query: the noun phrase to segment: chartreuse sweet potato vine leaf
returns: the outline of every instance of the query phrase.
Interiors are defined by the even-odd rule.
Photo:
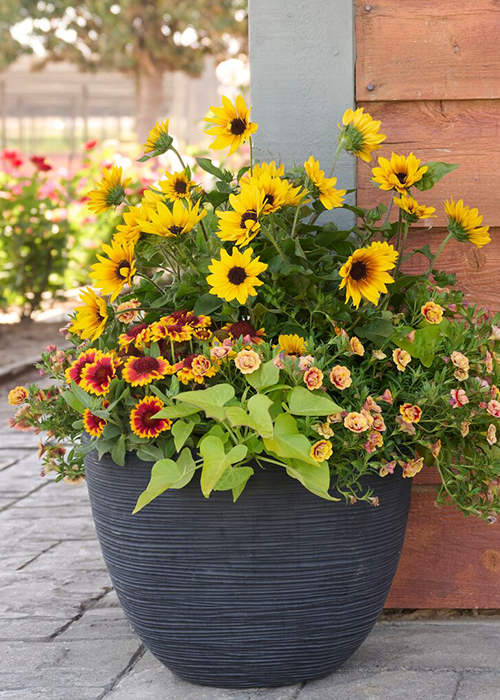
[[[268,438],[273,437],[274,431],[272,419],[269,413],[269,409],[273,402],[265,395],[259,394],[250,398],[248,402],[248,414],[243,408],[238,406],[226,408],[226,416],[233,427],[238,426],[246,426],[256,431],[261,437]]]
[[[275,430],[274,437],[263,439],[266,450],[283,459],[290,458],[300,460],[319,469],[319,463],[314,460],[310,455],[311,444],[305,435],[301,434],[298,429],[296,420],[289,414],[282,414],[277,416],[275,423]]]
[[[391,338],[395,344],[403,350],[407,351],[412,357],[419,359],[425,367],[430,367],[433,362],[435,354],[439,347],[441,340],[441,331],[438,325],[429,325],[416,330],[414,334],[413,341],[411,341],[405,336],[395,333]]]
[[[316,462],[314,467],[299,460],[291,459],[285,460],[288,465],[287,470],[287,474],[293,478],[297,479],[303,486],[314,494],[326,500],[333,501],[339,501],[339,498],[335,498],[328,493],[330,482],[330,469],[327,461],[319,463]]]
[[[201,488],[204,496],[207,498],[217,485],[225,473],[231,466],[244,460],[247,455],[248,450],[245,445],[238,445],[234,447],[226,453],[224,444],[220,438],[214,435],[210,435],[202,440],[200,447],[200,452],[203,458],[203,466],[201,476]]]
[[[180,454],[177,461],[170,459],[162,459],[155,463],[152,469],[150,481],[147,487],[139,497],[133,512],[135,514],[168,489],[180,489],[187,485],[192,478],[197,467],[194,461],[190,450],[186,447]]]
[[[233,502],[236,502],[243,491],[249,479],[254,473],[253,468],[247,466],[235,468],[231,466],[226,471],[215,487],[216,491],[232,490],[233,496]]]
[[[297,386],[290,393],[288,399],[288,404],[290,412],[295,415],[306,416],[323,416],[338,412],[342,410],[335,402],[320,392],[313,392],[303,387]]]
[[[175,400],[183,402],[195,407],[199,410],[203,410],[207,417],[216,419],[221,422],[225,419],[225,411],[224,407],[235,395],[234,388],[228,384],[219,384],[203,390],[183,392],[182,394],[175,396]],[[161,417],[159,413],[157,417]]]
[[[172,425],[171,432],[174,438],[174,442],[176,450],[180,451],[186,442],[195,426],[195,423],[191,421],[186,421],[178,420]]]
[[[246,376],[247,381],[251,386],[259,391],[268,387],[270,387],[278,383],[280,370],[275,366],[273,361],[271,360],[265,363],[264,363],[254,372]]]

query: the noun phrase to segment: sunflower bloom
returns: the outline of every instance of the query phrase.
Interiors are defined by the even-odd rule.
[[[370,114],[364,112],[364,108],[359,108],[355,110],[347,109],[343,116],[342,125],[338,125],[341,130],[339,137],[339,141],[343,141],[345,150],[359,157],[366,162],[370,162],[372,157],[372,152],[381,148],[381,144],[387,137],[383,134],[379,133],[381,122],[373,119]]]
[[[456,202],[452,199],[445,202],[445,211],[448,217],[448,229],[454,236],[457,240],[462,241],[469,240],[476,248],[480,248],[492,241],[489,232],[489,226],[481,226],[484,217],[480,216],[477,208],[472,209],[464,204],[463,199]]]
[[[395,281],[386,271],[395,267],[387,254],[375,248],[356,249],[339,271],[342,278],[340,289],[346,288],[346,303],[351,297],[354,305],[358,309],[362,296],[374,304],[378,304],[381,293],[387,293],[387,285]]]
[[[283,177],[285,173],[285,168],[284,164],[277,166],[275,161],[271,161],[270,163],[263,162],[254,164],[253,168],[253,172],[251,176],[248,172],[243,176],[242,180],[243,182],[251,177],[258,178],[263,174],[267,174],[273,177]]]
[[[269,265],[261,262],[259,257],[252,258],[253,248],[247,248],[243,253],[234,247],[230,255],[222,248],[221,253],[221,261],[212,259],[212,263],[209,267],[211,274],[207,278],[207,282],[211,286],[210,293],[229,302],[235,299],[241,304],[245,303],[249,296],[257,296],[256,288],[264,283],[257,276],[266,270]]]
[[[325,178],[324,171],[320,169],[320,164],[312,155],[304,164],[305,171],[311,183],[310,191],[313,196],[317,197],[327,210],[335,208],[341,207],[347,190],[337,190],[335,186],[337,182],[337,178]]]
[[[189,199],[191,188],[197,184],[194,181],[190,180],[185,171],[182,171],[171,173],[167,171],[165,173],[166,180],[159,180],[159,185],[162,191],[166,196],[169,201],[174,202],[178,199]]]
[[[94,281],[95,286],[102,290],[103,295],[111,294],[111,302],[114,301],[125,285],[132,285],[132,281],[136,271],[134,256],[134,247],[131,245],[121,244],[116,241],[112,241],[111,245],[103,244],[102,247],[103,251],[108,257],[104,257],[98,254],[96,258],[100,261],[92,265],[90,276]]]
[[[305,339],[297,334],[283,334],[278,336],[278,342],[279,350],[288,356],[302,355],[306,350],[306,343]]]
[[[108,319],[108,315],[106,303],[102,298],[97,296],[92,288],[86,288],[80,295],[80,300],[85,303],[75,309],[75,316],[69,330],[83,339],[87,339],[96,340],[103,332]]]
[[[415,199],[405,192],[400,198],[395,197],[393,201],[403,213],[404,217],[411,223],[415,223],[419,220],[430,218],[435,218],[434,213],[437,210],[433,207],[429,207],[424,205],[419,205]]]
[[[130,357],[126,360],[122,370],[122,376],[125,381],[133,386],[144,386],[150,384],[152,381],[164,378],[167,374],[171,374],[170,370],[171,366],[163,357],[155,357],[147,356],[145,357]]]
[[[240,195],[230,194],[229,201],[234,211],[215,212],[219,218],[219,228],[215,233],[222,240],[235,242],[236,246],[243,246],[248,244],[257,234],[260,228],[259,217],[263,211],[265,194],[264,191],[254,186],[247,185],[241,189]]]
[[[385,241],[383,242],[379,241],[375,241],[370,244],[369,249],[375,250],[382,255],[385,255],[390,263],[394,263],[395,264],[399,256],[398,251],[391,245]]]
[[[148,396],[137,402],[130,414],[130,425],[133,433],[142,438],[154,438],[163,432],[171,429],[172,421],[166,418],[160,419],[153,418],[164,406],[164,402],[154,396]]]
[[[250,122],[250,116],[251,106],[248,109],[242,96],[238,95],[234,105],[226,96],[222,96],[222,107],[210,107],[213,114],[204,120],[215,125],[206,129],[206,133],[216,137],[214,141],[210,144],[210,148],[214,150],[222,150],[229,146],[228,156],[232,154],[241,146],[241,144],[253,135],[258,129],[258,124]]]
[[[124,223],[117,225],[117,233],[114,234],[113,240],[120,244],[129,246],[130,245],[135,246],[139,239],[142,232],[140,221],[143,220],[148,219],[148,210],[146,206],[142,204],[138,206],[132,206],[123,212],[123,219]]]
[[[154,234],[163,237],[173,237],[190,232],[207,213],[205,209],[199,210],[199,201],[193,206],[191,202],[187,202],[187,207],[178,199],[174,202],[172,210],[163,202],[158,203],[155,211],[149,211],[149,217],[150,221],[142,220],[140,222],[143,232]]]
[[[131,178],[124,180],[122,176],[122,168],[113,165],[111,168],[103,168],[103,177],[97,189],[90,191],[87,195],[89,199],[88,208],[97,214],[111,207],[115,207],[119,205],[124,201],[125,195],[125,188],[130,184]]]
[[[169,121],[168,119],[164,122],[156,122],[155,126],[150,131],[144,146],[144,150],[145,154],[160,155],[169,150],[173,140],[168,132],[169,128]]]
[[[428,166],[420,166],[420,160],[412,153],[407,157],[403,155],[399,155],[393,152],[390,160],[382,157],[378,159],[379,167],[375,167],[372,171],[374,176],[372,180],[379,185],[379,188],[385,191],[395,190],[403,195],[412,185],[421,180],[423,176],[428,170]]]
[[[248,179],[242,179],[241,184],[242,190],[248,186],[256,186],[264,195],[264,214],[270,214],[275,212],[285,206],[289,206],[296,202],[299,203],[305,194],[300,187],[294,187],[287,181],[278,176],[271,176],[269,172],[264,172],[256,176],[255,174]]]

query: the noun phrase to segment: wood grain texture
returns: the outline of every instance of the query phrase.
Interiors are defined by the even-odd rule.
[[[476,101],[379,103],[375,104],[360,103],[373,117],[382,121],[382,132],[388,136],[383,148],[375,154],[389,157],[392,151],[408,155],[412,150],[423,163],[430,161],[442,161],[460,164],[459,168],[444,178],[430,191],[415,194],[419,201],[436,207],[437,219],[432,219],[433,225],[444,225],[446,220],[443,208],[444,201],[451,196],[457,199],[463,198],[466,204],[479,208],[486,224],[500,227],[500,168],[495,167],[500,158],[500,101],[480,100]],[[382,201],[389,202],[390,195],[373,186],[371,169],[378,163],[375,157],[369,165],[357,158],[358,176],[358,203],[362,206],[372,206]]]
[[[402,556],[394,582],[385,608],[500,608],[500,521],[491,526],[480,520],[465,517],[452,507],[437,508],[434,504],[434,487],[415,486],[413,496],[409,522]]]
[[[379,0],[368,5],[365,0],[356,0],[357,68],[357,99],[371,101],[387,100],[466,99],[500,98],[500,55],[499,46],[500,24],[500,1],[496,0],[437,0],[425,2],[421,0]]]

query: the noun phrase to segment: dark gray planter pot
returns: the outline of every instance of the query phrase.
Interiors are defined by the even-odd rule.
[[[364,480],[381,500],[378,509],[362,502],[354,506],[327,502],[312,495],[278,467],[258,468],[238,502],[233,504],[230,492],[219,492],[206,499],[201,494],[198,475],[183,490],[166,492],[136,515],[131,515],[136,499],[148,483],[151,465],[130,457],[125,467],[117,467],[109,458],[98,461],[95,452],[86,457],[87,480],[95,525],[106,564],[124,610],[138,636],[157,658],[183,680],[212,686],[238,688],[286,685],[327,675],[347,660],[367,637],[382,609],[400,558],[409,509],[411,481],[400,476],[374,477]]]

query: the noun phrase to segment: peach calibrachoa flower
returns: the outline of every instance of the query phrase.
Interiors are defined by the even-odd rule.
[[[333,367],[330,373],[330,380],[334,386],[338,389],[342,391],[351,386],[352,380],[350,371],[346,366],[337,365]]]
[[[433,324],[440,324],[443,318],[444,308],[432,301],[429,301],[421,307],[421,312],[424,317],[428,323]]]
[[[469,360],[466,356],[461,353],[457,351],[453,351],[450,357],[453,364],[457,367],[464,370],[469,370],[469,364],[470,366]]]
[[[333,424],[342,422],[343,419],[347,414],[343,412],[336,412],[338,413],[331,414],[327,416],[327,419],[328,423],[333,423]]]
[[[232,352],[232,345],[227,345],[224,344],[220,345],[216,345],[210,348],[210,355],[212,360],[219,361],[228,357]]]
[[[462,437],[466,437],[469,433],[470,427],[470,421],[463,420],[461,424],[460,429]]]
[[[382,409],[371,396],[368,396],[363,406],[365,410],[377,413],[381,413]]]
[[[380,360],[387,358],[387,355],[381,350],[373,350],[372,355],[375,359]]]
[[[29,397],[29,393],[27,389],[23,386],[17,386],[9,392],[8,397],[8,403],[15,406],[20,405],[26,401]]]
[[[244,349],[238,352],[233,361],[242,374],[250,374],[256,371],[261,366],[261,359],[258,353],[251,349]]]
[[[391,391],[387,388],[381,396],[380,396],[378,400],[384,401],[386,403],[390,405],[392,405],[394,401]]]
[[[310,454],[315,461],[322,462],[330,458],[332,454],[333,449],[332,444],[329,440],[319,440],[311,447]]]
[[[315,425],[314,430],[323,437],[328,439],[333,436],[334,432],[331,427],[329,422],[323,422]]]
[[[379,413],[377,413],[373,415],[373,419],[372,426],[373,430],[380,432],[386,431],[386,427],[385,422],[383,416]]]
[[[361,413],[357,412],[351,412],[346,415],[344,421],[344,426],[349,430],[356,433],[360,433],[364,432],[369,429],[369,424],[366,416]]]
[[[436,442],[431,445],[431,452],[436,459],[439,455],[442,447],[442,442],[440,438]]]
[[[462,389],[454,389],[450,391],[451,398],[450,405],[454,408],[460,408],[469,403],[469,400],[464,390]]]
[[[136,320],[138,313],[137,308],[141,307],[141,302],[137,299],[132,299],[119,304],[116,310],[116,317],[120,322],[128,324]]]
[[[410,363],[411,359],[410,354],[406,351],[399,348],[396,348],[393,352],[393,360],[397,367],[398,371],[405,372],[406,366]]]
[[[412,478],[421,471],[424,465],[424,461],[422,457],[416,459],[412,459],[402,465],[403,473],[403,478]]]
[[[408,423],[418,423],[422,415],[422,410],[419,406],[409,403],[405,403],[400,406],[400,413],[404,421]]]
[[[492,352],[487,351],[486,354],[485,364],[486,370],[488,374],[492,374],[493,372],[493,357],[491,353]]]
[[[364,408],[361,410],[361,414],[365,417],[368,424],[368,427],[371,428],[374,422],[374,418],[371,413]]]
[[[406,422],[400,414],[395,420],[398,426],[400,431],[410,435],[416,435],[416,430],[415,426],[411,423]]]
[[[369,453],[374,452],[377,448],[383,446],[383,437],[379,432],[373,431],[369,434],[367,442],[364,445],[364,449]]]
[[[365,348],[359,339],[354,335],[349,341],[349,346],[351,353],[359,356],[363,356],[365,352]]]
[[[497,418],[500,418],[500,403],[498,400],[492,399],[487,405],[487,412],[491,415]]]
[[[379,476],[384,477],[390,474],[393,474],[396,466],[396,462],[394,461],[390,461],[392,462],[388,462],[381,467],[379,471]]]
[[[497,443],[496,427],[494,424],[490,424],[488,428],[487,435],[487,441],[491,446]]]
[[[309,390],[315,390],[321,388],[323,384],[323,372],[318,368],[313,366],[306,370],[303,376],[304,382]]]
[[[308,356],[303,356],[299,358],[298,362],[298,366],[300,370],[305,372],[308,369],[313,365],[314,361],[314,357],[311,355],[306,355]]]

